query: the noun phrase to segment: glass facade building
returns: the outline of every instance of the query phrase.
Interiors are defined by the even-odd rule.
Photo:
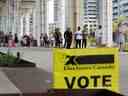
[[[116,19],[120,16],[128,16],[128,0],[113,0],[113,19]]]

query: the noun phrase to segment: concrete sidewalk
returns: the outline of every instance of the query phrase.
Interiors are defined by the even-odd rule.
[[[39,68],[0,68],[0,96],[45,96],[40,94],[43,94],[48,92],[48,89],[50,89],[52,84],[52,78],[51,74]]]
[[[3,93],[9,94],[14,93],[12,94],[19,93],[20,95],[21,92],[9,79],[1,69],[0,70],[0,94],[5,94]]]

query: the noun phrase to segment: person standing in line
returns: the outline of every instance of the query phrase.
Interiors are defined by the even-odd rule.
[[[74,35],[75,35],[76,48],[81,48],[82,46],[81,45],[83,37],[82,34],[81,29],[82,28],[78,27],[78,31],[76,31]]]
[[[82,42],[82,48],[86,48],[87,46],[87,34],[88,36],[87,31],[87,26],[85,26],[83,31],[82,32],[83,39]]]
[[[123,24],[119,23],[118,26],[118,41],[119,51],[124,51],[125,47],[125,31],[123,29]]]
[[[119,50],[122,51],[123,51],[125,47],[124,48],[125,42],[125,36],[123,32],[119,32],[118,38]]]
[[[40,35],[40,47],[44,47],[44,38],[43,40],[44,34],[42,32]]]
[[[99,25],[98,30],[96,32],[96,44],[97,46],[101,46],[102,36],[102,27],[103,26]]]
[[[8,34],[6,34],[4,38],[5,38],[5,47],[8,47],[8,40],[9,42]]]
[[[30,47],[30,39],[28,35],[26,34],[25,33],[23,37],[24,47]]]
[[[50,47],[54,47],[54,41],[55,43],[54,35],[52,32],[49,37]]]
[[[59,40],[58,30],[60,29],[56,28],[55,31],[54,35],[55,41],[55,46],[57,49]]]
[[[4,32],[0,31],[0,47],[3,47],[4,43]]]
[[[34,38],[32,33],[29,34],[30,42],[30,47],[33,47],[33,44]]]
[[[72,41],[72,33],[70,28],[67,28],[67,29],[64,34],[65,43],[64,44],[64,48],[70,49]]]
[[[61,33],[59,28],[57,28],[56,27],[54,36],[55,40],[55,47],[59,47],[60,48],[61,47],[62,37]]]
[[[67,47],[69,50],[71,48],[72,40],[72,32],[70,28],[69,30],[69,34],[68,38]]]
[[[64,48],[67,48],[67,39],[68,31],[68,27],[67,29],[64,33]]]
[[[49,42],[47,33],[44,33],[44,38],[43,36],[45,47],[48,48],[49,46]]]
[[[8,37],[8,47],[13,47],[13,42],[14,44],[12,32],[9,32]]]
[[[18,46],[19,41],[18,36],[16,32],[14,36],[14,41],[16,45],[17,48]]]

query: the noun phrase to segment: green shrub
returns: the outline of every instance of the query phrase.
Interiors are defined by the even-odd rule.
[[[5,55],[7,54],[3,55],[4,54],[1,55],[0,53],[0,64],[15,64],[16,62],[16,57],[15,57],[12,55],[9,54]]]

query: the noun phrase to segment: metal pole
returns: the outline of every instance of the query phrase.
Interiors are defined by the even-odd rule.
[[[74,21],[73,30],[75,33],[77,26],[77,12],[76,8],[77,10],[76,6],[76,2],[78,1],[74,0],[75,1],[71,3],[73,3],[73,9]]]

